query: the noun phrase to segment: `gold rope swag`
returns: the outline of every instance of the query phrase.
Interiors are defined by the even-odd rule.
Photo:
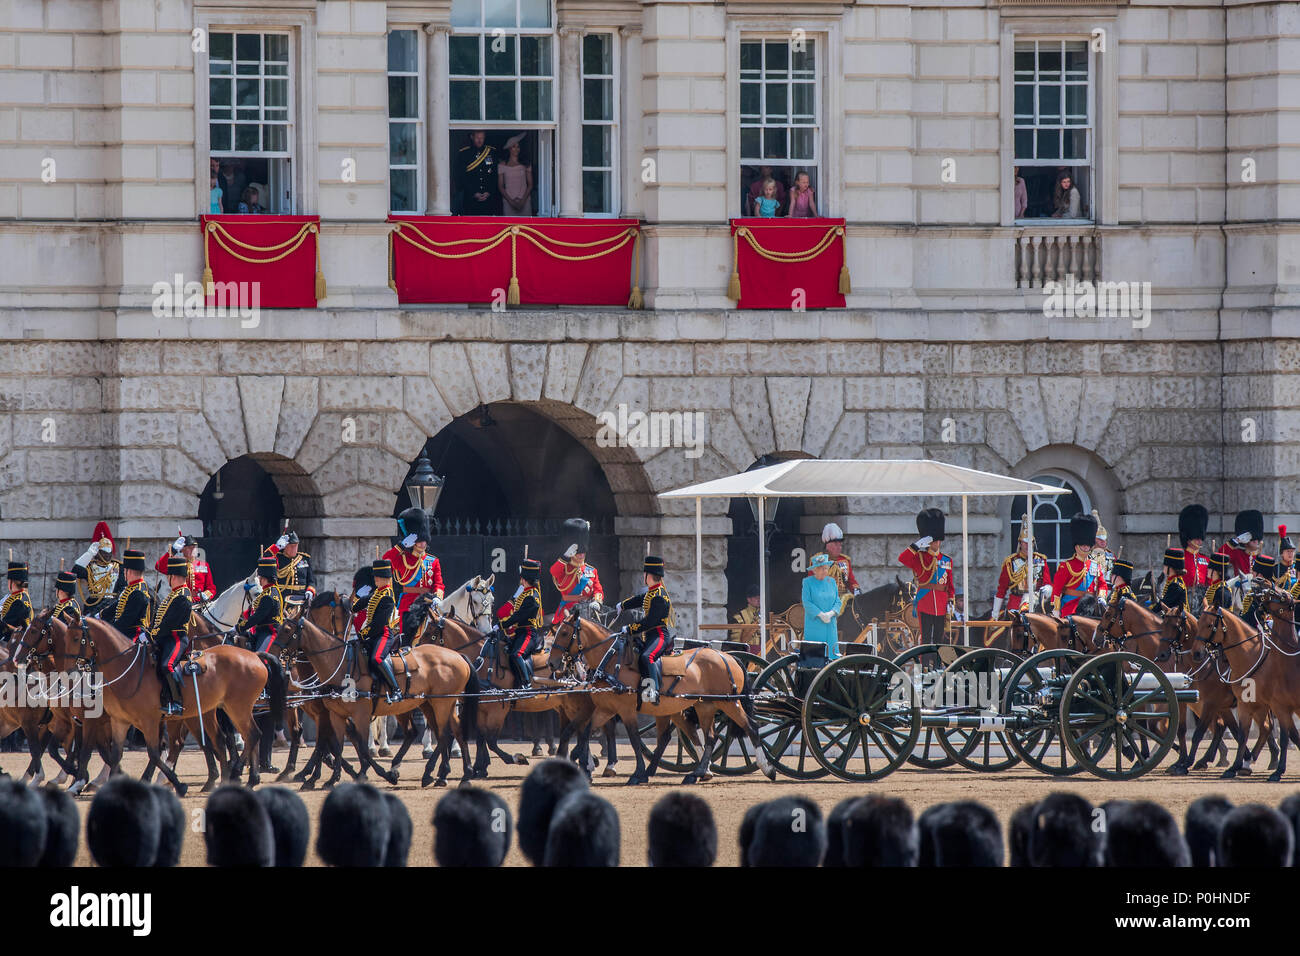
[[[843,226],[828,227],[819,240],[809,249],[799,252],[782,252],[765,249],[757,240],[749,228],[741,225],[733,234],[733,270],[728,284],[727,297],[738,302],[741,296],[741,282],[739,272],[739,241],[743,238],[758,255],[771,261],[789,264],[808,262],[822,254],[837,238],[846,235]],[[838,279],[838,293],[846,295],[851,292],[850,274],[847,265],[847,251],[845,242],[842,246],[842,263]]]
[[[206,294],[211,296],[214,279],[210,264],[210,241],[215,240],[220,247],[234,258],[247,263],[261,265],[269,264],[282,260],[295,251],[311,236],[315,238],[315,298],[319,300],[326,297],[327,288],[320,261],[319,229],[317,223],[304,223],[294,235],[283,242],[268,246],[257,246],[239,240],[220,222],[208,221],[204,233],[204,268],[201,280]],[[251,253],[274,254],[259,258],[239,252],[231,246],[236,246]],[[282,224],[249,222],[248,225]]]
[[[431,238],[411,222],[396,222],[390,234],[389,285],[396,291],[394,265],[394,243],[398,237],[427,255],[450,260],[470,258],[487,253],[508,239],[511,244],[511,273],[507,288],[506,305],[520,305],[520,290],[517,273],[517,249],[520,238],[530,242],[544,253],[559,260],[574,262],[594,260],[614,253],[630,242],[634,242],[632,264],[632,287],[627,307],[637,309],[642,307],[643,299],[639,284],[639,264],[637,258],[640,242],[640,228],[633,226],[613,235],[589,242],[571,242],[550,237],[535,227],[524,224],[510,224],[490,237],[438,241]],[[602,245],[608,248],[586,254],[567,255],[550,248],[546,244],[575,249],[592,249]],[[465,252],[439,251],[476,243],[480,248]]]

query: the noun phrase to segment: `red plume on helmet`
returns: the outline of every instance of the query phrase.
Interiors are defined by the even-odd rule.
[[[115,551],[116,546],[108,525],[106,521],[100,521],[95,527],[91,538],[92,543],[97,543],[106,537],[112,545],[112,550]]]

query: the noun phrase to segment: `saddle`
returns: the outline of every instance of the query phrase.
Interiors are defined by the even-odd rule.
[[[689,653],[676,651],[673,641],[673,635],[669,634],[667,652],[659,657],[658,662],[661,666],[661,677],[683,677],[689,663],[699,648],[689,648]],[[636,673],[639,669],[639,660],[638,641],[631,639],[623,641],[624,645],[620,658],[620,665]]]

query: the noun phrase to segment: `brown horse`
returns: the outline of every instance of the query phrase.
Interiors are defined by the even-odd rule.
[[[1074,615],[1061,619],[1045,614],[1017,609],[1008,612],[1010,633],[1007,646],[1012,652],[1027,656],[1038,651],[1063,648],[1092,654],[1093,647],[1092,640],[1098,624],[1096,619]]]
[[[428,760],[421,786],[434,782],[434,770],[439,754],[448,750],[454,733],[462,749],[465,782],[473,777],[464,735],[474,732],[477,718],[479,683],[468,662],[459,654],[435,645],[414,646],[393,657],[393,668],[404,696],[390,705],[361,660],[360,641],[346,641],[322,630],[304,616],[281,627],[276,645],[304,656],[313,669],[334,736],[328,740],[335,763],[334,772],[325,787],[332,787],[341,777],[343,740],[350,739],[363,767],[372,767],[384,781],[396,785],[398,772],[381,768],[369,752],[368,730],[371,717],[405,714],[419,708],[439,737],[438,751]],[[463,699],[461,722],[454,720],[456,700]],[[446,786],[446,774],[437,778],[435,786]]]
[[[31,759],[22,779],[24,783],[41,784],[45,778],[41,757],[48,751],[60,768],[59,783],[65,775],[75,773],[75,749],[76,726],[69,708],[45,705],[40,698],[40,690],[36,689],[36,700],[31,707],[17,703],[0,708],[0,738],[22,729],[28,746]],[[12,650],[15,658],[23,648],[40,644],[50,612],[47,608],[35,617],[27,629],[18,638]],[[0,673],[14,676],[5,680],[25,681],[24,674],[7,648],[0,647]],[[27,674],[33,670],[50,673],[56,670],[53,654],[44,653],[29,662],[24,654],[24,663],[35,662],[36,668],[27,667]],[[59,746],[63,747],[68,756],[66,762],[58,753]]]
[[[163,760],[157,744],[161,716],[159,704],[161,685],[145,644],[135,642],[98,619],[86,618],[77,627],[67,627],[53,620],[54,643],[81,668],[102,674],[105,711],[112,717],[141,731],[150,759],[149,771],[157,766],[181,796],[189,789]],[[165,719],[165,723],[199,717],[204,718],[205,734],[209,742],[204,755],[210,754],[217,722],[206,719],[220,707],[249,743],[250,752],[255,752],[258,734],[252,715],[253,707],[264,687],[270,690],[273,706],[283,706],[284,680],[277,660],[238,648],[222,646],[203,651],[194,663],[196,674],[186,674],[182,682],[182,715]],[[259,783],[255,761],[249,764],[249,786]],[[229,778],[237,779],[241,771],[239,759],[234,761]]]
[[[594,710],[590,725],[598,730],[615,717],[622,720],[637,759],[637,768],[627,782],[632,785],[644,783],[653,775],[671,738],[671,718],[693,707],[704,735],[698,766],[684,777],[686,783],[696,783],[707,773],[714,743],[716,712],[721,711],[748,735],[761,771],[771,779],[775,779],[775,768],[770,765],[756,731],[752,698],[753,677],[732,656],[706,647],[694,648],[681,655],[664,658],[664,687],[657,704],[643,699],[636,689],[640,682],[634,666],[629,673],[625,668],[623,648],[626,631],[612,633],[588,620],[581,627],[557,632],[550,654],[553,672],[563,674],[580,661],[586,669]],[[655,717],[658,738],[648,769],[633,736],[639,713]],[[579,739],[580,749],[588,745],[588,735],[584,732]]]
[[[1237,776],[1245,762],[1248,735],[1253,723],[1259,727],[1262,736],[1270,733],[1268,722],[1270,715],[1277,721],[1280,731],[1280,754],[1277,768],[1267,779],[1278,783],[1284,773],[1289,742],[1300,744],[1294,725],[1294,715],[1300,705],[1300,670],[1292,659],[1300,651],[1293,634],[1280,633],[1270,639],[1236,615],[1216,606],[1203,611],[1197,622],[1194,638],[1204,646],[1211,659],[1211,664],[1225,683],[1233,687],[1242,686],[1238,709],[1241,733],[1237,736],[1238,752],[1234,762],[1222,775],[1223,779]],[[1265,591],[1259,596],[1278,612],[1286,612],[1290,597]],[[1250,693],[1246,693],[1246,681],[1251,681]],[[1281,618],[1281,613],[1275,613],[1275,622]]]

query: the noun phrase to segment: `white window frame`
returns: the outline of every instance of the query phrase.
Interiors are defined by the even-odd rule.
[[[819,155],[817,201],[819,216],[845,216],[844,192],[842,183],[841,158],[844,144],[842,94],[842,83],[832,83],[829,78],[842,76],[844,58],[842,16],[800,15],[807,37],[816,39],[822,48],[817,70],[818,120],[819,137],[816,151]],[[740,67],[741,41],[764,38],[790,38],[789,19],[735,15],[729,17],[727,32],[727,210],[735,210],[735,197],[740,196],[741,166],[747,164],[740,156]]]
[[[1069,167],[1086,169],[1088,173],[1087,191],[1082,200],[1090,215],[1076,219],[1017,219],[1015,224],[1035,226],[1046,225],[1075,226],[1095,223],[1096,202],[1095,191],[1096,139],[1096,108],[1095,85],[1097,62],[1088,37],[1024,37],[1016,39],[1015,52],[1020,52],[1020,47],[1033,43],[1035,68],[1033,85],[1035,122],[1028,129],[1032,130],[1036,149],[1038,125],[1038,53],[1042,45],[1056,45],[1062,54],[1061,80],[1056,83],[1062,90],[1060,108],[1061,124],[1047,124],[1056,130],[1085,129],[1085,159],[1081,160],[1058,157],[1054,159],[1023,159],[1014,155],[1014,141],[1017,117],[1014,112],[1014,94],[1018,76],[1013,64],[1012,80],[1013,94],[1013,151],[1014,165],[1027,168],[1050,167]],[[1086,121],[1082,127],[1066,125],[1065,89],[1068,84],[1065,63],[1065,45],[1083,43],[1087,56],[1086,103]],[[1074,176],[1074,187],[1078,187],[1078,177]]]
[[[318,207],[315,137],[316,98],[314,82],[303,82],[303,77],[316,77],[314,12],[302,11],[265,12],[200,8],[196,10],[195,27],[204,31],[206,41],[215,32],[289,33],[288,151],[290,206],[283,214],[296,215],[312,214]],[[195,76],[195,207],[206,215],[210,198],[209,158],[211,154],[209,119],[209,46],[196,54]]]
[[[765,65],[760,71],[758,82],[763,92],[760,96],[760,123],[756,126],[745,126],[743,113],[740,119],[741,129],[759,129],[760,145],[768,128],[781,128],[787,130],[787,143],[794,130],[811,128],[813,132],[813,158],[809,160],[780,159],[747,157],[741,154],[740,165],[761,165],[804,166],[818,169],[818,189],[821,185],[822,143],[824,128],[822,105],[824,94],[823,55],[822,44],[816,35],[805,37],[813,46],[816,67],[812,80],[814,91],[814,122],[811,127],[794,123],[794,107],[793,88],[796,82],[792,62],[784,81],[767,79]],[[787,89],[787,119],[785,123],[770,126],[766,121],[766,102],[765,93],[767,85],[782,85]],[[768,41],[784,42],[788,48],[794,42],[788,30],[781,34],[758,34],[743,32],[740,39],[741,44],[760,43],[765,51]],[[808,79],[800,77],[798,81],[806,83]],[[740,80],[742,87],[746,81],[742,76]]]
[[[1117,225],[1119,220],[1118,145],[1118,54],[1121,38],[1116,15],[1098,15],[1086,19],[1003,16],[1000,43],[1000,81],[1002,226],[1042,228]],[[1021,164],[1015,159],[1014,58],[1016,44],[1035,41],[1089,41],[1090,186],[1089,218],[1084,220],[1040,219],[1015,219],[1014,214],[1014,167]],[[1094,50],[1090,41],[1099,31],[1105,42],[1105,51]]]
[[[610,184],[610,209],[606,212],[592,212],[584,208],[582,214],[584,218],[618,218],[621,210],[621,139],[620,135],[621,113],[621,99],[619,81],[621,66],[621,35],[617,27],[585,29],[579,40],[580,126],[607,126],[610,130],[609,167],[589,167],[584,164],[580,166],[579,181],[580,194],[585,202],[585,194],[582,190],[583,175],[588,171],[608,171]],[[609,80],[611,85],[612,117],[608,120],[587,120],[585,108],[585,82],[588,78]],[[611,74],[587,74],[583,45],[587,35],[603,35],[609,37]]]
[[[417,57],[415,78],[418,104],[417,117],[414,121],[404,118],[395,120],[392,116],[388,116],[389,135],[387,173],[387,184],[389,212],[393,214],[416,215],[423,214],[428,205],[427,105],[428,95],[427,50],[426,33],[421,27],[401,24],[389,24],[387,33],[406,31],[414,34]],[[416,162],[414,167],[404,165],[394,166],[391,160],[391,128],[395,123],[401,125],[414,125],[416,129]],[[415,198],[416,208],[411,210],[392,210],[391,174],[393,169],[411,169],[415,170],[417,190]],[[394,73],[386,69],[386,92],[388,76],[413,76],[409,73]],[[387,58],[387,34],[385,52]]]
[[[448,37],[448,68],[449,114],[454,98],[451,85],[476,78],[479,83],[479,101],[483,118],[476,120],[450,119],[450,130],[469,130],[483,128],[499,129],[556,130],[559,124],[560,43],[558,21],[557,0],[549,0],[551,25],[547,27],[511,27],[463,26],[452,25]],[[548,78],[542,75],[525,77],[517,73],[511,76],[492,76],[494,80],[512,79],[515,85],[516,115],[522,117],[522,83],[526,80],[550,79],[550,120],[504,120],[487,118],[486,82],[490,79],[486,71],[486,47],[498,29],[505,37],[514,39],[516,62],[521,60],[521,37],[546,37],[550,38],[551,72]],[[478,76],[451,73],[451,42],[453,37],[475,36],[481,39]],[[519,0],[515,0],[516,6],[516,23],[519,18]],[[482,12],[484,0],[478,0]]]
[[[1072,547],[1061,550],[1063,536],[1067,536],[1072,514],[1062,513],[1058,500],[1065,495],[1033,495],[1034,514],[1030,516],[1031,522],[1037,527],[1036,513],[1043,507],[1055,507],[1059,516],[1056,520],[1044,520],[1056,528],[1054,544],[1058,553],[1054,558],[1039,536],[1035,535],[1035,550],[1046,554],[1052,574],[1062,561],[1069,558],[1073,553]],[[1080,503],[1080,512],[1088,515],[1095,506],[1085,483],[1075,475],[1059,469],[1038,469],[1031,480],[1068,488],[1078,496]],[[1008,554],[1018,547],[1019,524],[1022,516],[1013,512],[1009,525],[1011,538]]]

